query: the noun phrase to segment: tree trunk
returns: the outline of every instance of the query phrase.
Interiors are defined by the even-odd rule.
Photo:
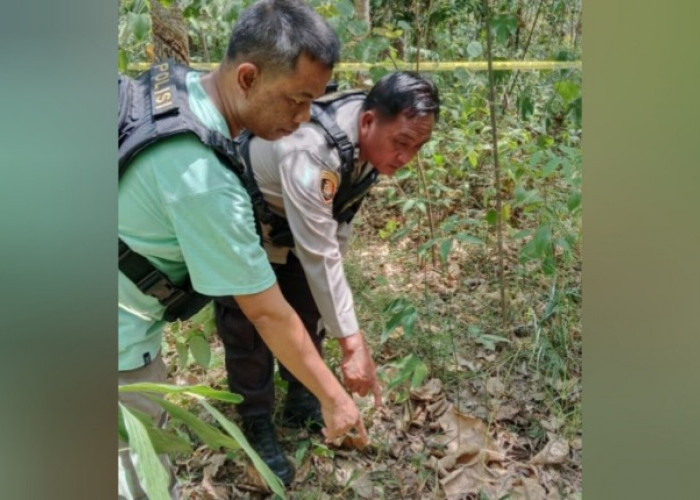
[[[364,20],[367,24],[369,29],[371,29],[370,16],[369,0],[354,0],[355,12],[355,18],[357,19]]]
[[[158,0],[150,0],[152,28],[155,60],[160,61],[171,58],[178,62],[185,64],[189,64],[189,49],[187,29],[182,13],[176,2],[169,8],[163,7]]]

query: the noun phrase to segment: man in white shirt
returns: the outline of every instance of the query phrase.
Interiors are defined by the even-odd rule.
[[[249,144],[249,159],[255,178],[269,210],[277,223],[262,225],[263,241],[284,297],[299,315],[319,353],[325,332],[338,340],[342,351],[341,368],[346,389],[364,396],[371,392],[377,405],[381,405],[381,392],[373,362],[354,310],[352,294],[344,273],[342,261],[350,233],[350,223],[338,214],[336,195],[363,184],[368,189],[377,173],[391,176],[412,159],[430,138],[439,113],[439,94],[433,82],[413,72],[397,72],[387,75],[377,82],[366,96],[352,93],[333,102],[335,123],[346,137],[352,151],[350,175],[344,175],[341,155],[328,139],[327,131],[314,121],[302,125],[293,134],[273,142],[253,136]],[[237,407],[246,433],[266,463],[287,463],[271,424],[274,400],[273,368],[275,359],[233,299],[223,298],[215,300],[217,328],[225,346],[229,388],[246,399]],[[318,400],[279,363],[282,378],[289,382],[282,420],[285,425],[320,427],[322,423]],[[273,244],[286,229],[294,239],[281,245]],[[319,100],[334,100],[331,94]]]

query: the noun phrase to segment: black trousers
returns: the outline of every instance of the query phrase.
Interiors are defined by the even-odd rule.
[[[245,316],[234,299],[230,297],[219,297],[214,299],[215,319],[218,333],[224,344],[226,365],[229,390],[244,396],[244,401],[238,405],[238,411],[241,416],[248,416],[272,413],[275,396],[274,380],[273,376],[275,359],[253,325]],[[300,317],[318,352],[322,357],[322,342],[325,332],[316,333],[320,313],[313,298],[303,269],[297,258],[290,251],[286,264],[272,264],[273,269],[283,296]],[[291,384],[299,384],[292,374],[279,362],[280,376]]]

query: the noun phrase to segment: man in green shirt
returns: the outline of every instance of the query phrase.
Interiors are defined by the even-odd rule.
[[[273,353],[321,402],[326,437],[330,440],[356,428],[363,443],[368,439],[356,404],[318,355],[299,317],[283,298],[256,232],[250,198],[235,174],[225,166],[216,154],[192,135],[184,134],[160,140],[143,150],[130,163],[119,183],[119,238],[177,284],[188,276],[195,291],[209,296],[232,295]],[[294,0],[261,0],[242,13],[233,29],[228,50],[218,70],[202,75],[194,71],[187,75],[188,105],[203,125],[232,139],[245,128],[270,141],[292,133],[303,122],[308,121],[311,101],[323,93],[339,54],[339,42],[329,26],[310,6]],[[141,293],[134,283],[119,272],[119,384],[141,381],[164,381],[165,371],[160,354],[164,308],[156,298]],[[120,498],[146,498],[136,479],[128,449],[120,452]],[[141,397],[121,394],[119,400],[159,418],[163,416],[160,407]],[[272,469],[285,480],[288,471]]]

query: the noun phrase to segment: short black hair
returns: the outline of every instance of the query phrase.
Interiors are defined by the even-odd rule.
[[[302,53],[332,69],[339,59],[340,43],[337,36],[326,20],[304,1],[298,0],[260,0],[242,12],[233,28],[226,54],[225,61],[232,62],[239,58],[256,65],[261,69],[268,68],[285,71],[293,71],[299,57]]]
[[[392,119],[402,113],[409,118],[430,114],[434,114],[435,122],[439,120],[440,102],[438,89],[432,80],[413,71],[399,71],[390,73],[381,78],[370,90],[362,106],[362,110],[376,110],[382,119]]]

